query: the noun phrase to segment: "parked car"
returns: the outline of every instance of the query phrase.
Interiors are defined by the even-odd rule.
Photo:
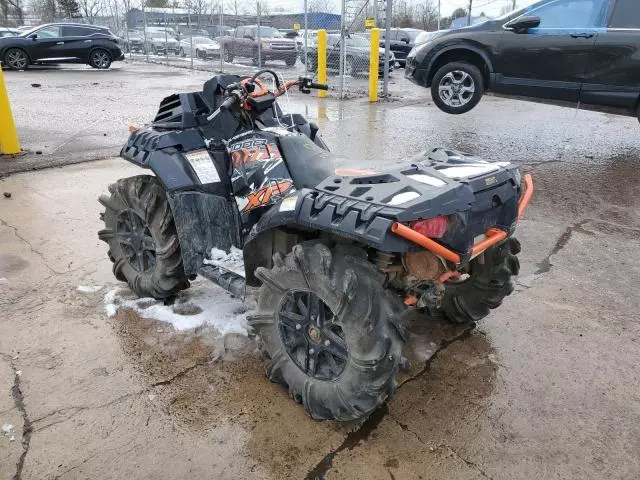
[[[218,42],[207,37],[199,37],[195,36],[193,37],[185,38],[180,41],[180,47],[179,52],[181,56],[193,56],[197,58],[204,58],[219,57],[221,49],[220,45]]]
[[[345,49],[346,47],[346,58],[344,72],[345,75],[349,76],[369,71],[370,57],[370,41],[362,36],[352,34],[346,38]],[[339,34],[329,34],[327,37],[327,70],[339,71],[340,65],[341,38]],[[317,70],[317,63],[318,55],[317,44],[309,48],[308,63],[309,70],[313,71]],[[383,73],[385,60],[383,48],[379,48],[379,73]],[[396,60],[393,52],[390,52],[388,59],[389,65],[389,72],[393,71]]]
[[[121,39],[123,44],[123,48],[125,52],[144,52],[144,36],[142,32],[135,30],[130,30],[123,36],[125,37]]]
[[[177,55],[180,53],[180,45],[178,41],[170,35],[163,33],[165,32],[150,31],[147,34],[145,51],[157,55],[164,55],[170,53]]]
[[[640,13],[637,0],[544,0],[488,22],[452,31],[443,31],[430,34],[427,42],[414,48],[407,60],[405,75],[412,81],[431,90],[434,103],[443,111],[454,114],[466,113],[477,105],[485,91],[555,103],[585,106],[590,109],[611,111],[617,113],[637,115],[640,93]]]
[[[18,29],[5,27],[0,27],[0,38],[17,36],[21,33]]]
[[[80,24],[65,23],[63,24],[46,24],[32,29],[18,36],[0,38],[0,58],[5,66],[11,69],[24,70],[33,62],[45,63],[51,61],[58,63],[87,63],[95,68],[104,69],[109,68],[112,62],[124,59],[124,55],[119,46],[117,37],[112,34],[107,28]]]
[[[282,60],[289,66],[295,65],[297,54],[295,41],[284,37],[278,30],[272,27],[259,26],[238,26],[235,31],[233,36],[223,36],[220,40],[224,47],[224,57],[226,62],[232,62],[235,57],[247,57],[253,59],[254,64],[258,64],[258,36],[262,45],[260,54],[263,62],[270,60]]]
[[[185,29],[181,31],[177,32],[176,38],[181,41],[190,37],[208,37],[210,36],[209,32],[205,29],[197,29]]]
[[[225,36],[232,35],[233,29],[223,26],[216,25],[208,26],[201,27],[208,32],[207,36],[211,38],[216,38],[221,36]]]
[[[415,40],[424,30],[409,28],[392,28],[390,31],[390,48],[400,66],[404,67],[406,62],[406,58],[415,45]],[[380,46],[385,49],[386,35],[386,30],[381,29],[380,34]]]

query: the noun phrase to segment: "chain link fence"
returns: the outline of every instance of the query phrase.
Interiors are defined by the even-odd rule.
[[[281,73],[285,78],[296,78],[303,75],[317,78],[318,62],[318,31],[322,29],[328,32],[326,52],[327,78],[330,88],[329,95],[341,98],[366,97],[369,89],[370,33],[364,26],[372,20],[383,27],[385,0],[342,0],[341,13],[314,12],[307,9],[301,13],[287,14],[269,14],[264,12],[260,2],[256,2],[250,14],[229,14],[220,3],[213,6],[206,12],[197,12],[192,8],[132,8],[119,17],[111,17],[106,23],[120,38],[127,57],[134,61],[142,61],[218,73],[249,74],[261,68],[271,68]],[[395,59],[390,51],[386,56],[382,47],[379,51],[379,91],[383,91],[385,63],[392,73],[395,68]]]

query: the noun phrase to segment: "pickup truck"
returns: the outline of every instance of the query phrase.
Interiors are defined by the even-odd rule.
[[[224,49],[224,60],[231,63],[235,57],[244,57],[251,58],[254,64],[258,65],[258,48],[260,40],[261,52],[260,52],[262,63],[271,60],[281,60],[285,62],[287,66],[292,66],[296,63],[297,55],[296,41],[284,37],[281,32],[272,27],[260,26],[238,26],[235,30],[233,36],[223,36],[219,40]]]

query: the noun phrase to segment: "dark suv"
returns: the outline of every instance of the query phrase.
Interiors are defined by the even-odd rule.
[[[116,60],[123,60],[124,56],[118,44],[118,39],[107,28],[80,24],[48,24],[36,27],[16,37],[0,38],[0,59],[7,68],[21,70],[28,68],[29,64],[36,62],[41,63],[47,62],[64,63],[86,63],[95,68],[106,69]]]
[[[456,30],[434,32],[421,36],[426,43],[417,45],[408,57],[405,76],[421,86],[430,87],[434,102],[443,111],[454,114],[464,113],[475,107],[486,90],[506,95],[542,99],[557,103],[579,104],[590,109],[637,115],[640,96],[640,6],[638,0],[544,0],[491,21]]]
[[[408,55],[415,45],[416,38],[422,33],[427,33],[422,30],[410,28],[392,28],[390,31],[390,35],[389,39],[390,43],[390,48],[400,66],[404,67],[406,59]],[[385,48],[385,37],[386,31],[382,28],[380,31],[380,47]]]

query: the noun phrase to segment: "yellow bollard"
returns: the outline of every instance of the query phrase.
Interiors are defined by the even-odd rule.
[[[327,70],[326,66],[327,56],[327,32],[323,29],[319,29],[317,36],[317,45],[318,59],[317,63],[318,81],[320,83],[327,83]],[[327,91],[323,90],[318,90],[318,96],[322,98],[327,97]]]
[[[370,58],[369,81],[369,102],[377,102],[378,98],[378,82],[379,60],[379,44],[380,32],[379,28],[372,28],[370,38]]]
[[[21,151],[18,137],[11,110],[8,96],[1,67],[0,68],[0,154],[17,154]]]

